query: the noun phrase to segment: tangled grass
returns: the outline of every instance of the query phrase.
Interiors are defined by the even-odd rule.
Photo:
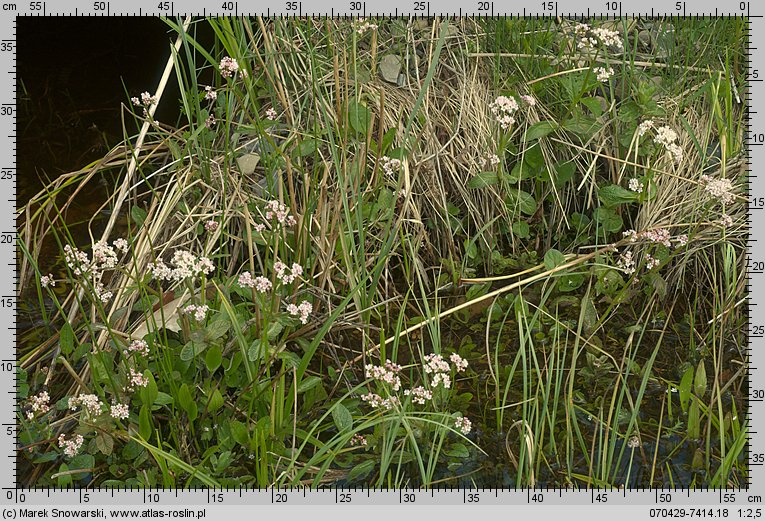
[[[295,20],[244,18],[204,20],[217,36],[214,50],[200,46],[190,20],[166,21],[177,38],[157,92],[124,107],[125,118],[140,128],[98,162],[55,180],[19,211],[21,294],[36,300],[42,322],[18,352],[24,385],[19,396],[22,485],[257,486],[302,484],[433,485],[744,486],[747,481],[745,403],[746,158],[743,140],[744,31],[740,20],[614,21],[584,25],[568,20]],[[112,196],[84,223],[70,217],[93,183],[109,175],[117,179]],[[177,126],[152,120],[170,74],[181,84],[182,121]],[[65,245],[81,253],[64,259]]]

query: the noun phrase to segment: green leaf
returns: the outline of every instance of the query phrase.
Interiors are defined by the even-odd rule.
[[[301,381],[297,388],[297,393],[303,393],[319,385],[322,381],[320,377],[314,376],[309,376]]]
[[[622,204],[634,202],[638,200],[639,194],[615,184],[602,187],[598,191],[598,197],[605,206],[612,207]]]
[[[370,459],[352,467],[348,474],[347,480],[350,482],[354,482],[362,480],[368,476],[374,469],[376,465],[376,460]]]
[[[95,459],[93,455],[89,454],[79,454],[68,461],[69,471],[81,469],[85,472],[79,473],[72,474],[72,478],[76,480],[83,479],[87,473],[90,473],[95,466]]]
[[[614,211],[608,208],[602,207],[594,209],[593,216],[594,220],[598,222],[605,231],[610,232],[616,232],[620,231],[623,225],[622,217]]]
[[[114,442],[113,438],[109,435],[105,433],[99,433],[95,439],[95,443],[98,450],[103,454],[107,456],[111,455],[113,448]]]
[[[520,239],[524,239],[530,236],[530,228],[527,222],[523,221],[518,221],[513,223],[511,228],[514,235]]]
[[[564,292],[573,291],[581,287],[584,282],[585,278],[582,274],[574,273],[570,273],[562,276],[558,279],[558,289]]]
[[[141,227],[145,220],[147,216],[147,212],[143,209],[138,206],[134,205],[131,209],[130,213],[133,220],[139,228]]]
[[[595,97],[587,97],[581,99],[581,103],[586,106],[589,110],[596,118],[600,117],[603,113],[603,108],[601,104],[601,100]]]
[[[180,387],[178,391],[178,404],[184,411],[188,412],[191,408],[194,403],[190,389],[187,383],[183,383]]]
[[[525,134],[524,141],[526,142],[535,140],[543,137],[549,134],[558,128],[558,124],[553,121],[540,121],[527,129]]]
[[[140,397],[142,402],[144,406],[149,406],[153,405],[158,395],[158,390],[156,382],[151,371],[144,371],[144,377],[147,378],[148,382],[146,386],[140,390]]]
[[[168,394],[163,392],[159,392],[156,399],[154,400],[154,404],[160,406],[173,404],[174,400],[172,396]]]
[[[249,443],[249,434],[247,426],[243,423],[237,420],[233,420],[229,423],[232,438],[239,444],[246,447]]]
[[[356,100],[350,100],[348,108],[348,116],[351,127],[357,132],[366,135],[370,126],[372,117],[371,113],[367,107]]]
[[[343,404],[338,402],[335,405],[332,411],[332,417],[336,427],[340,432],[351,429],[353,424],[353,419],[351,414],[348,410]]]
[[[219,390],[215,389],[210,397],[208,407],[208,411],[214,412],[223,407],[224,403],[224,399]]]
[[[204,341],[196,340],[192,340],[185,344],[181,351],[180,356],[181,360],[188,362],[194,359],[197,355],[201,353],[208,347],[208,343]]]
[[[702,360],[697,366],[694,381],[694,393],[698,398],[703,398],[706,392],[707,382],[707,378],[705,366]]]
[[[252,343],[248,349],[247,353],[247,357],[249,361],[255,361],[265,358],[266,354],[265,349],[261,344],[261,340],[257,337]]]
[[[216,371],[220,366],[222,362],[222,347],[217,345],[210,348],[207,352],[205,360],[207,368],[211,373]]]
[[[556,187],[561,187],[571,180],[573,179],[576,170],[576,166],[574,162],[568,162],[564,163],[558,163],[554,165],[555,173],[554,183]]]
[[[447,456],[455,458],[466,458],[470,456],[470,453],[467,447],[462,443],[454,443],[446,453]]]
[[[297,153],[299,157],[303,157],[313,155],[317,151],[318,147],[318,141],[313,138],[308,138],[301,141],[298,145],[297,149]]]
[[[467,187],[473,189],[481,188],[492,185],[496,184],[498,181],[498,177],[496,172],[484,171],[479,173],[470,179],[467,184]]]
[[[61,352],[65,355],[70,355],[74,349],[75,339],[74,331],[71,326],[68,322],[64,322],[61,328],[59,342],[60,340]]]
[[[576,115],[562,123],[563,128],[580,136],[585,137],[590,137],[600,128],[600,124],[595,119],[580,115]]]
[[[150,439],[152,431],[152,424],[151,420],[149,407],[143,405],[139,412],[139,434],[143,439],[148,441]]]
[[[544,258],[544,262],[546,269],[550,270],[565,263],[566,260],[564,255],[556,249],[549,249],[545,254]]]
[[[537,208],[537,203],[533,196],[527,192],[514,188],[510,188],[508,191],[508,196],[505,203],[512,209],[518,208],[523,214],[530,215],[534,214]]]
[[[284,325],[278,321],[273,321],[269,326],[267,332],[267,337],[269,341],[274,341],[284,329]]]
[[[205,339],[209,342],[214,341],[224,336],[231,328],[231,323],[228,318],[220,314],[215,320],[211,321],[209,325],[205,329]]]
[[[688,405],[691,395],[691,390],[693,382],[694,375],[694,371],[693,367],[688,367],[683,376],[679,385],[679,397],[682,410],[685,412],[687,411]]]
[[[687,423],[688,435],[691,439],[698,439],[700,436],[700,411],[698,403],[695,399],[691,403],[688,415]]]

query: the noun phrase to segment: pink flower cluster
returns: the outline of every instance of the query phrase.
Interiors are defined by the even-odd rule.
[[[234,76],[238,72],[240,68],[238,63],[236,59],[227,56],[222,58],[219,65],[220,73],[222,77],[226,78]]]
[[[182,311],[184,314],[193,316],[197,322],[202,322],[206,318],[209,308],[207,305],[192,305],[185,306]]]
[[[214,266],[211,260],[206,257],[197,257],[190,252],[183,250],[177,250],[174,254],[170,262],[172,268],[168,266],[159,258],[156,263],[150,263],[147,267],[154,278],[161,281],[166,280],[179,282],[183,280],[192,278],[203,274],[207,275],[214,270]]]
[[[61,434],[58,438],[58,443],[59,447],[64,449],[63,451],[66,456],[73,457],[77,455],[81,447],[84,442],[83,436],[78,434],[74,436],[69,440],[66,440],[65,435]]]
[[[258,292],[265,293],[271,290],[273,286],[270,280],[265,277],[261,276],[253,278],[249,271],[245,271],[238,277],[238,285],[243,288],[256,288]]]
[[[369,404],[373,409],[382,408],[389,410],[400,404],[400,400],[394,396],[384,399],[379,395],[371,392],[361,396],[361,400]]]
[[[212,86],[206,86],[205,89],[205,100],[210,101],[215,101],[217,98],[217,93],[213,88]]]
[[[401,387],[401,381],[398,375],[402,367],[386,359],[384,366],[376,366],[372,364],[367,364],[365,367],[365,377],[373,379],[390,385],[393,391],[398,391]]]
[[[281,224],[285,226],[294,226],[296,223],[294,216],[290,215],[288,208],[277,200],[273,200],[266,204],[265,218],[268,220],[276,219]]]
[[[367,439],[363,436],[358,434],[354,434],[350,441],[350,445],[353,446],[367,446]]]
[[[285,264],[280,261],[276,261],[273,266],[276,273],[277,278],[285,284],[290,284],[303,274],[303,268],[297,263],[293,263],[290,269]]]
[[[139,372],[136,371],[132,368],[130,368],[130,378],[128,384],[128,390],[132,391],[139,387],[146,387],[149,382],[148,378]]]
[[[269,121],[275,121],[278,117],[277,113],[275,109],[271,107],[267,109],[265,113],[266,117]]]
[[[133,341],[128,345],[127,352],[130,353],[137,353],[143,356],[149,356],[149,347],[147,341],[138,339]]]
[[[156,96],[152,96],[149,92],[144,92],[140,95],[140,99],[137,97],[132,97],[131,101],[134,105],[138,107],[142,106],[147,108],[157,103],[158,101]]]
[[[299,317],[302,324],[307,324],[309,316],[313,310],[311,302],[304,300],[298,305],[291,303],[286,306],[286,309],[289,314],[293,316]]]
[[[623,232],[623,236],[628,237],[630,242],[636,242],[639,240],[647,240],[654,243],[661,244],[667,247],[671,247],[671,235],[667,229],[659,228],[655,229],[638,232],[634,230],[628,230]]]

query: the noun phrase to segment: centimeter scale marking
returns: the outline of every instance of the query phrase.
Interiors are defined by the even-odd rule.
[[[16,228],[16,16],[189,16],[342,17],[527,17],[610,18],[625,16],[640,18],[671,17],[746,17],[749,43],[745,57],[749,73],[747,84],[741,87],[746,105],[744,116],[748,130],[744,137],[750,200],[748,210],[750,239],[747,250],[747,309],[750,321],[747,350],[750,394],[747,400],[748,454],[750,465],[749,487],[744,489],[601,489],[597,488],[481,489],[347,489],[335,488],[135,489],[131,488],[107,489],[17,488],[16,451],[19,443],[16,419],[16,338],[17,248],[15,232],[0,232],[0,256],[13,270],[13,276],[0,279],[0,325],[13,334],[14,348],[7,342],[0,352],[0,386],[11,398],[0,401],[0,450],[8,457],[0,459],[1,502],[8,505],[115,505],[156,505],[161,506],[307,504],[399,504],[592,505],[719,505],[738,508],[739,517],[761,517],[761,509],[755,507],[765,499],[765,444],[756,437],[765,419],[761,410],[753,414],[752,407],[762,409],[765,402],[765,382],[756,369],[762,355],[753,346],[765,336],[765,317],[756,314],[757,298],[765,288],[765,251],[757,246],[751,230],[756,228],[765,207],[765,197],[756,197],[760,183],[751,166],[764,163],[765,127],[753,107],[754,91],[762,95],[762,80],[755,57],[765,38],[763,31],[755,32],[751,26],[764,16],[751,12],[749,1],[700,2],[639,2],[605,1],[594,4],[576,0],[538,1],[522,6],[508,2],[446,0],[437,4],[426,1],[385,2],[387,12],[379,12],[373,2],[357,1],[342,2],[317,0],[287,1],[265,11],[251,10],[249,3],[227,0],[190,0],[181,2],[162,0],[92,0],[0,2],[0,62],[10,76],[0,88],[5,95],[0,101],[0,151],[0,207],[0,229],[12,230]]]

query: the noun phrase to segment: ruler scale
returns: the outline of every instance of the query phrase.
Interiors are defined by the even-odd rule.
[[[146,489],[17,489],[16,373],[15,339],[16,331],[16,261],[19,253],[14,242],[0,244],[1,261],[15,276],[0,278],[0,323],[7,339],[0,356],[2,396],[0,403],[0,453],[4,454],[0,468],[4,519],[22,517],[24,510],[60,508],[71,513],[88,509],[104,509],[101,517],[110,518],[109,509],[118,505],[139,512],[149,508],[193,517],[242,514],[252,516],[294,506],[327,505],[356,506],[431,505],[513,506],[513,516],[536,512],[570,514],[564,506],[588,507],[586,516],[691,517],[761,518],[765,493],[765,395],[765,358],[761,346],[765,332],[765,281],[765,245],[756,234],[765,228],[765,196],[765,181],[758,175],[765,162],[765,116],[758,100],[765,99],[765,63],[759,59],[765,46],[765,6],[750,1],[702,2],[553,1],[517,2],[482,1],[404,2],[392,0],[385,3],[311,0],[276,2],[267,6],[239,0],[184,1],[134,0],[82,1],[83,0],[0,2],[0,59],[7,74],[2,83],[0,146],[0,230],[16,230],[16,20],[18,16],[236,16],[249,15],[294,17],[466,16],[563,17],[611,18],[621,16],[650,17],[746,17],[750,36],[748,54],[749,84],[736,86],[746,104],[748,173],[750,177],[748,213],[751,239],[748,250],[749,360],[748,370],[750,397],[746,411],[749,433],[749,488],[743,489],[396,489]],[[440,515],[463,516],[463,511],[444,509]],[[274,506],[273,510],[255,510],[254,506]],[[0,232],[12,236],[16,232]]]

